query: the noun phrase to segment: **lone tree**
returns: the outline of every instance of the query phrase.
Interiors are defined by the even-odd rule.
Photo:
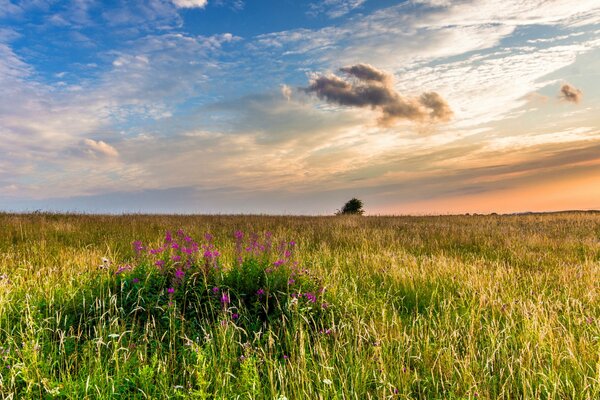
[[[363,206],[363,202],[360,200],[356,198],[352,198],[352,199],[345,203],[345,204],[342,209],[337,211],[336,215],[361,215],[364,213]]]

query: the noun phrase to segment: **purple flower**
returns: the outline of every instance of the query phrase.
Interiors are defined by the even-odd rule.
[[[329,307],[328,303],[325,302],[321,304],[321,306],[323,309],[327,309]]]
[[[171,287],[167,289],[167,291],[169,294],[173,294],[175,291],[176,290],[172,287]]]
[[[304,296],[306,298],[311,302],[314,303],[316,302],[316,296],[312,293],[308,292],[310,293],[305,293]]]
[[[183,279],[184,275],[185,277],[185,272],[181,269],[177,269],[175,273],[175,278],[178,279]]]
[[[244,233],[243,232],[238,230],[234,233],[234,237],[238,240],[239,240],[243,239],[244,235]]]
[[[213,235],[209,234],[211,233],[206,233],[204,236],[205,240],[210,243],[213,239]]]
[[[284,354],[283,357],[284,360],[286,360],[290,357],[289,356]]]
[[[230,299],[228,295],[229,294],[223,293],[220,300],[222,304],[223,303],[225,305],[230,303]]]
[[[135,278],[131,281],[135,284],[139,282],[139,279],[137,278]]]
[[[167,231],[165,237],[165,243],[171,243],[172,241],[172,236],[170,231]]]
[[[171,257],[172,261],[177,262],[181,261],[181,256],[177,255],[175,255]]]
[[[291,277],[288,281],[288,285],[293,285],[295,282],[296,281],[292,278]]]
[[[159,267],[163,267],[165,265],[165,261],[163,260],[157,260],[155,263],[155,265]]]
[[[171,248],[176,250],[180,248],[180,245],[179,244],[174,242],[174,243],[171,244]]]
[[[239,314],[235,313],[232,314],[232,319],[235,320],[237,320],[239,318]]]
[[[264,289],[260,288],[262,289],[257,290],[256,294],[260,297],[264,295],[265,293]]]
[[[220,289],[217,287],[213,287],[212,290],[213,293],[216,294],[218,293]]]
[[[272,264],[276,267],[278,267],[284,264],[285,264],[285,260],[282,260],[280,259],[275,262]]]
[[[133,247],[136,253],[137,254],[138,254],[145,249],[141,241],[138,240],[133,242]]]

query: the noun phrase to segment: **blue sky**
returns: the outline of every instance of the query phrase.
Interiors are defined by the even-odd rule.
[[[513,211],[600,208],[600,5],[597,1],[533,0],[529,1],[447,0],[376,1],[372,0],[278,1],[207,0],[102,1],[0,0],[0,209],[13,210],[49,209],[94,212],[331,213],[352,196],[362,198],[370,213],[424,213]],[[365,78],[359,71],[376,74],[377,79]]]

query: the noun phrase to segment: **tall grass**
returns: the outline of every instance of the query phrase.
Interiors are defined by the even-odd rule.
[[[600,214],[567,213],[548,215],[497,216],[390,217],[160,216],[103,216],[46,214],[24,215],[0,214],[0,395],[5,399],[38,398],[361,399],[600,399]],[[237,263],[234,231],[273,233],[273,241],[296,241],[296,262],[327,295],[328,307],[319,315],[282,308],[276,320],[251,325],[225,318],[222,309],[207,307],[190,316],[158,300],[153,303],[143,294],[133,293],[114,276],[119,265],[141,263],[131,245],[136,239],[155,247],[161,244],[166,232],[181,229],[198,239],[211,232],[225,271]],[[99,268],[105,257],[113,264],[107,269]],[[243,313],[251,309],[239,303]]]

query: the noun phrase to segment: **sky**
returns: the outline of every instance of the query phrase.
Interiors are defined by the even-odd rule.
[[[0,210],[17,211],[45,210],[96,213],[205,213],[332,214],[353,196],[362,199],[368,214],[428,214],[545,211],[600,208],[600,3],[596,0],[321,0],[108,0],[0,0]]]

